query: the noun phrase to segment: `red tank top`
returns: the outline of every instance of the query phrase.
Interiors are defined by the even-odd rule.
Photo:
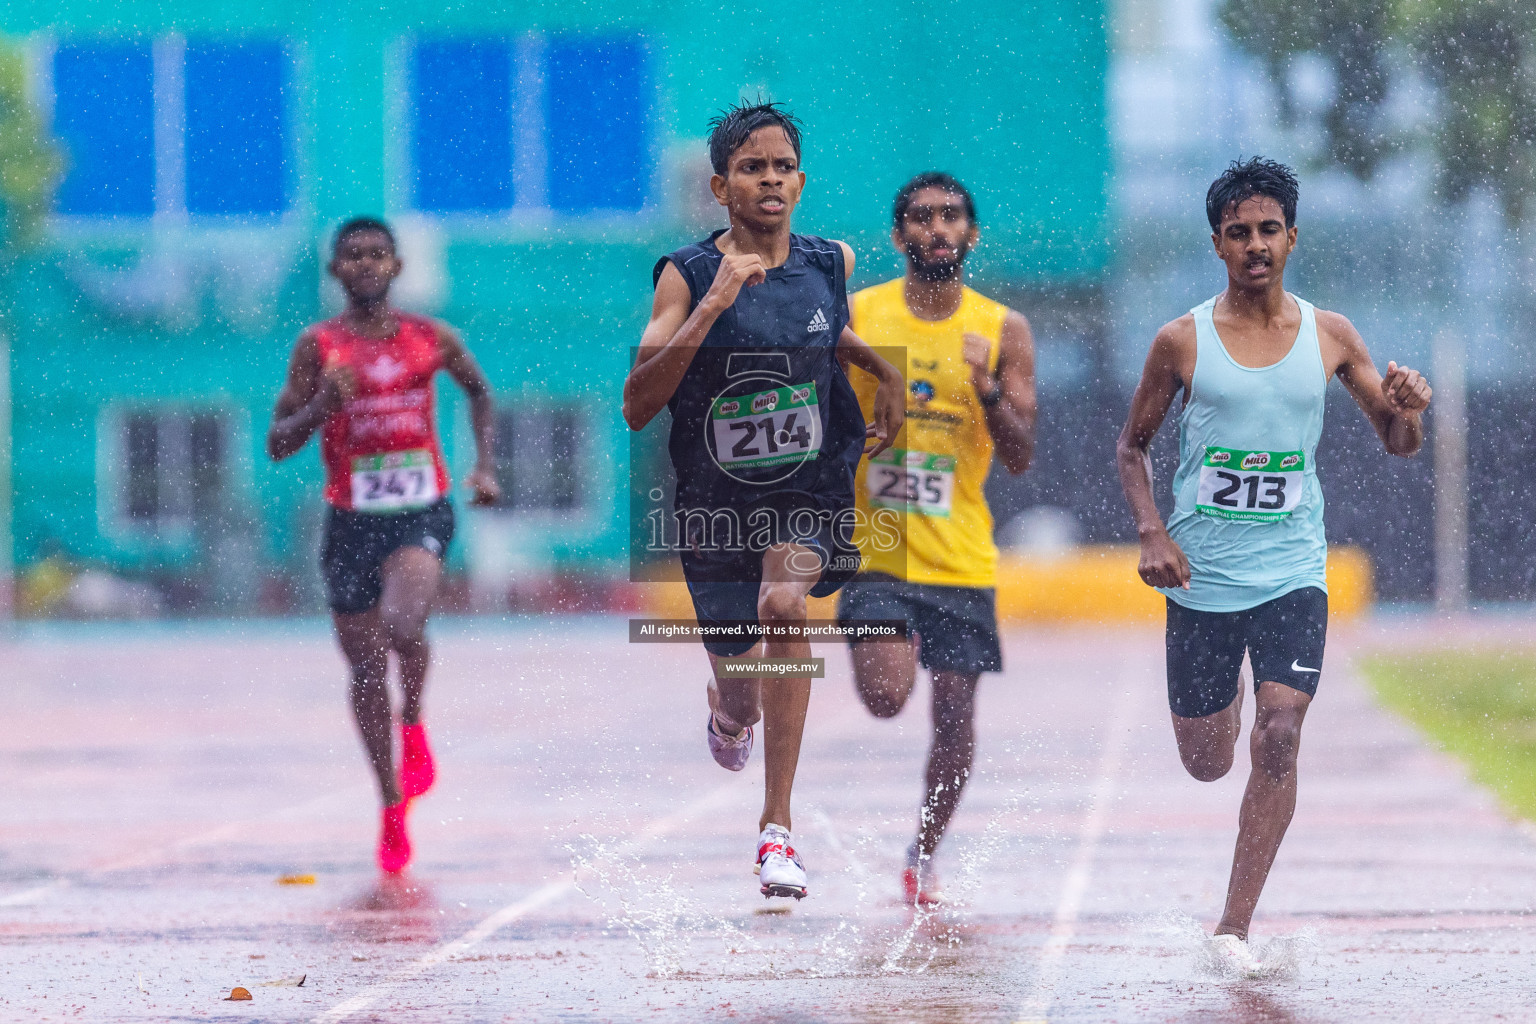
[[[400,327],[393,337],[381,340],[365,338],[347,329],[339,316],[315,326],[321,367],[340,364],[352,368],[357,384],[356,395],[329,416],[323,427],[322,450],[326,474],[324,499],[334,507],[365,512],[396,513],[425,508],[448,494],[450,484],[436,429],[433,377],[443,364],[435,327],[426,318],[395,312]]]

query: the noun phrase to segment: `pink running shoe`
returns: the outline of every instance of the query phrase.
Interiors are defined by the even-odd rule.
[[[732,771],[742,771],[748,762],[753,746],[753,729],[749,726],[744,728],[739,734],[733,736],[718,730],[716,716],[711,711],[706,728],[709,749],[714,760],[723,767]]]
[[[379,867],[388,874],[397,874],[403,871],[411,860],[412,852],[406,825],[406,817],[410,804],[410,799],[404,799],[400,803],[383,808],[381,832],[377,854]]]
[[[432,786],[435,780],[435,763],[429,747],[424,723],[411,724],[401,723],[400,728],[402,740],[402,762],[399,771],[400,794],[407,800],[425,794]]]

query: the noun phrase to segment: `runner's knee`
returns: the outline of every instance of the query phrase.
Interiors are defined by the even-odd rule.
[[[784,624],[798,622],[804,620],[806,609],[804,595],[798,586],[787,584],[770,584],[763,588],[758,601],[758,610],[760,621]]]
[[[425,615],[403,610],[387,608],[381,611],[381,623],[392,646],[398,653],[407,654],[414,653],[424,642]]]
[[[891,681],[881,676],[867,679],[861,676],[857,680],[856,688],[863,704],[870,713],[879,718],[891,718],[898,714],[905,705],[907,695]]]
[[[892,718],[901,711],[911,694],[915,680],[915,665],[909,645],[874,644],[865,642],[853,645],[851,651],[856,690],[867,710],[878,718]]]
[[[1295,772],[1301,727],[1300,720],[1294,715],[1278,714],[1255,725],[1252,742],[1253,766],[1277,781],[1285,778]]]
[[[1209,746],[1203,745],[1194,749],[1180,748],[1180,756],[1187,773],[1198,781],[1207,782],[1215,781],[1225,776],[1231,770],[1234,760],[1233,750],[1223,745]]]

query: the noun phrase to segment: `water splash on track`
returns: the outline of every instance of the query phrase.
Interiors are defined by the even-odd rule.
[[[1175,946],[1183,950],[1196,973],[1205,977],[1234,981],[1258,981],[1289,980],[1297,977],[1305,965],[1316,963],[1318,943],[1316,930],[1309,928],[1250,945],[1261,967],[1256,977],[1236,974],[1230,965],[1212,955],[1209,945],[1210,933],[1194,918],[1180,911],[1168,911],[1154,919],[1152,930],[1168,936]]]
[[[652,978],[685,978],[693,975],[742,978],[844,978],[923,973],[944,960],[944,952],[962,944],[983,885],[983,871],[1010,839],[1004,822],[1018,810],[1016,798],[999,807],[980,834],[950,839],[957,871],[950,877],[942,906],[910,909],[899,904],[895,865],[900,863],[870,830],[845,834],[823,810],[808,812],[825,858],[813,881],[813,894],[803,905],[776,900],[744,913],[739,903],[723,910],[692,896],[685,881],[695,866],[685,861],[662,863],[588,833],[567,846],[579,890],[604,910],[610,927],[634,938]],[[814,892],[835,889],[843,893],[838,902],[853,905],[835,918],[826,916],[816,903]]]

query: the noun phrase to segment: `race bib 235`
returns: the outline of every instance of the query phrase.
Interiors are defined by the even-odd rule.
[[[956,460],[953,456],[919,451],[892,448],[871,459],[868,465],[866,479],[870,506],[891,508],[927,516],[945,518],[951,514]]]

